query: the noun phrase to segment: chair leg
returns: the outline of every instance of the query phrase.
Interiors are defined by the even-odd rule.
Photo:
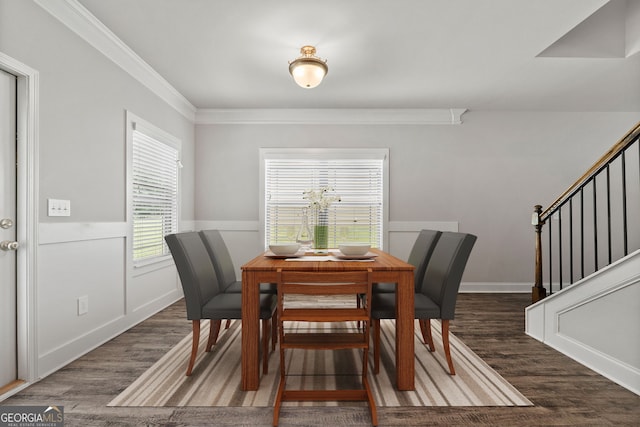
[[[186,376],[190,376],[194,365],[198,347],[199,346],[200,328],[200,319],[196,320],[192,320],[192,349],[190,358],[186,374]]]
[[[276,344],[278,341],[278,320],[277,311],[275,311],[271,321],[272,334],[271,335],[272,344],[271,351],[275,351]]]
[[[378,424],[377,410],[374,398],[367,378],[363,378],[363,383],[367,395],[367,399],[370,411],[372,422],[372,426],[376,427]]]
[[[286,379],[285,374],[285,365],[284,350],[281,345],[279,352],[280,364],[279,368],[280,372],[280,380],[276,398],[274,403],[273,424],[274,427],[278,426],[279,420],[279,415],[283,397],[285,389],[285,383]],[[277,328],[279,331],[280,338],[282,338],[282,332],[281,333],[282,324],[279,323]],[[282,345],[282,339],[281,340],[280,340]]]
[[[227,319],[225,327],[225,329],[229,329],[231,321],[231,319]]]
[[[209,335],[206,348],[206,352],[210,352],[212,347],[217,341],[217,337],[218,337],[221,325],[221,319],[214,320],[216,319],[210,319],[210,326]]]
[[[273,422],[273,427],[277,427],[279,422],[279,417],[282,400],[284,394],[285,384],[285,378],[281,375],[279,386],[274,405]]]
[[[380,355],[380,319],[371,319],[372,328],[374,345],[373,353],[374,351],[374,368],[373,372],[377,375],[379,373]]]
[[[430,352],[435,351],[431,330],[430,319],[419,319],[419,322],[423,338],[424,343],[428,346]]]
[[[448,365],[450,373],[450,375],[455,375],[455,371],[453,363],[450,352],[449,337],[449,319],[442,319],[442,331],[443,345]]]
[[[262,341],[263,363],[263,375],[267,375],[268,371],[269,349],[269,340],[271,333],[270,327],[271,323],[270,319],[262,319]]]
[[[376,406],[367,376],[368,370],[368,362],[369,348],[363,350],[362,384],[365,390],[372,420],[372,425],[375,427],[378,425],[377,412]],[[367,325],[365,321],[363,326],[366,328],[371,326]]]

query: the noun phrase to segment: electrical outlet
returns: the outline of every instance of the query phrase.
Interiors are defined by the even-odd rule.
[[[85,315],[88,311],[88,296],[82,296],[77,299],[77,304],[78,316]]]

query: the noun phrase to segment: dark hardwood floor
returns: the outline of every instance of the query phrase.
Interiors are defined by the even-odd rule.
[[[640,397],[526,335],[524,331],[524,309],[531,299],[528,294],[461,294],[458,300],[457,315],[451,330],[532,402],[534,407],[467,407],[379,408],[379,426],[536,426],[551,425],[574,426],[640,426]],[[105,405],[190,331],[190,324],[186,319],[184,303],[180,301],[163,311],[16,395],[4,401],[0,405],[64,405],[65,426],[145,425],[180,426],[270,426],[272,418],[272,408],[112,408]],[[363,426],[371,425],[367,408],[282,408],[280,426]]]

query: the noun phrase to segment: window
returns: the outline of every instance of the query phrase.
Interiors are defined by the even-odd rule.
[[[151,125],[129,114],[131,118],[128,128],[130,139],[129,184],[129,195],[130,223],[132,227],[131,244],[131,255],[135,266],[167,258],[170,254],[164,240],[164,236],[178,231],[178,204],[179,182],[178,176],[180,143],[176,139]]]
[[[344,242],[370,242],[372,247],[383,248],[385,224],[387,220],[388,156],[388,149],[297,149],[261,149],[262,184],[261,191],[264,198],[261,208],[261,222],[263,226],[265,247],[274,243],[295,241],[302,219],[302,212],[307,203],[303,196],[304,191],[329,186],[340,196],[341,200],[332,204],[329,210],[329,247],[335,247]],[[316,219],[310,212],[309,221],[312,227]]]

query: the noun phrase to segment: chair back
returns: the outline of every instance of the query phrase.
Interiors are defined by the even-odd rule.
[[[371,301],[372,275],[371,269],[363,271],[314,272],[291,271],[278,269],[277,274],[278,296],[278,317],[280,321],[289,320],[320,321],[336,322],[352,320],[357,321],[370,319],[370,304],[366,303],[358,308],[337,308],[324,306],[316,301],[313,307],[285,310],[285,300],[287,295],[326,296],[353,295],[354,307],[357,296],[366,295],[365,301]]]
[[[442,233],[441,231],[424,229],[420,231],[408,258],[408,263],[414,265],[414,284],[416,292],[419,291],[426,268],[438,241]]]
[[[438,241],[426,269],[420,292],[426,295],[441,308],[440,319],[454,319],[455,307],[461,279],[470,254],[477,237],[471,234],[454,232],[443,232]]]
[[[184,232],[164,236],[170,250],[178,272],[184,293],[187,311],[187,319],[192,320],[201,319],[203,305],[220,292],[218,282],[212,262],[201,238],[198,232]]]
[[[223,288],[236,281],[236,274],[231,256],[219,230],[203,230],[199,232],[203,241],[213,263],[214,267],[220,286]]]

